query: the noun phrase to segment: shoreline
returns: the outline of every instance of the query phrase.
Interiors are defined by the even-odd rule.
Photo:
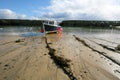
[[[1,44],[0,45],[0,79],[3,80],[11,79],[16,80],[23,80],[21,79],[28,80],[50,80],[48,79],[55,80],[102,80],[100,79],[107,80],[118,80],[120,79],[119,74],[120,76],[120,66],[110,59],[111,58],[119,62],[116,58],[120,58],[118,56],[114,56],[119,53],[114,54],[114,52],[112,52],[106,49],[102,49],[100,45],[97,45],[94,43],[74,34],[75,36],[68,34],[63,34],[63,37],[59,37],[58,35],[54,34],[48,34],[50,35],[46,35],[46,37],[24,37],[26,38],[20,37],[8,37],[6,41],[6,39],[0,40]],[[84,41],[89,46],[90,46],[98,51],[106,52],[106,55],[110,57],[110,58],[107,57],[94,50],[90,50],[92,49],[84,44]],[[82,43],[79,39],[83,39]],[[75,40],[77,36],[78,40]]]

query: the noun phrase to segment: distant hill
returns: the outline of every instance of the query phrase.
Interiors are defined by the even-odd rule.
[[[120,21],[100,21],[86,20],[65,20],[61,22],[60,25],[64,27],[88,27],[92,26],[99,27],[109,27],[116,26],[120,26]],[[42,22],[46,20],[27,20],[13,19],[0,19],[0,26],[42,26]]]
[[[70,27],[88,27],[92,26],[99,27],[109,27],[116,26],[120,26],[120,21],[99,21],[85,20],[66,20],[62,21],[63,22],[59,25],[63,26],[68,27],[72,26]]]
[[[12,19],[0,19],[0,25],[3,26],[41,26],[42,24],[42,20],[26,20]]]

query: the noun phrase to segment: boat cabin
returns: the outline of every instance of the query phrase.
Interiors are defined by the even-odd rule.
[[[47,20],[43,22],[44,24],[51,25],[58,25],[57,21],[55,21]]]

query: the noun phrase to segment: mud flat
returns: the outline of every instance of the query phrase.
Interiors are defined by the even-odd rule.
[[[1,39],[0,42],[0,80],[120,80],[120,68],[119,61],[117,57],[111,58],[114,52],[110,52],[112,55],[109,55],[109,51],[110,50],[104,50],[107,55],[106,56],[99,53],[101,50],[101,48],[93,48],[96,47],[100,47],[100,45],[98,45],[91,43],[85,39],[80,37],[75,34],[71,35],[72,34],[65,34],[61,37],[57,34],[50,34],[43,37],[7,37],[7,39]]]

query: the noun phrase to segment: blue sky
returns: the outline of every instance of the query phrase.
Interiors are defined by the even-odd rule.
[[[78,20],[120,20],[120,0],[0,0],[0,19],[50,19],[48,18],[63,20],[67,19]]]
[[[36,15],[34,12],[34,10],[39,9],[39,8],[48,6],[50,4],[50,0],[0,0],[0,9],[9,9],[16,12],[16,13],[30,15],[28,16],[32,16]]]

